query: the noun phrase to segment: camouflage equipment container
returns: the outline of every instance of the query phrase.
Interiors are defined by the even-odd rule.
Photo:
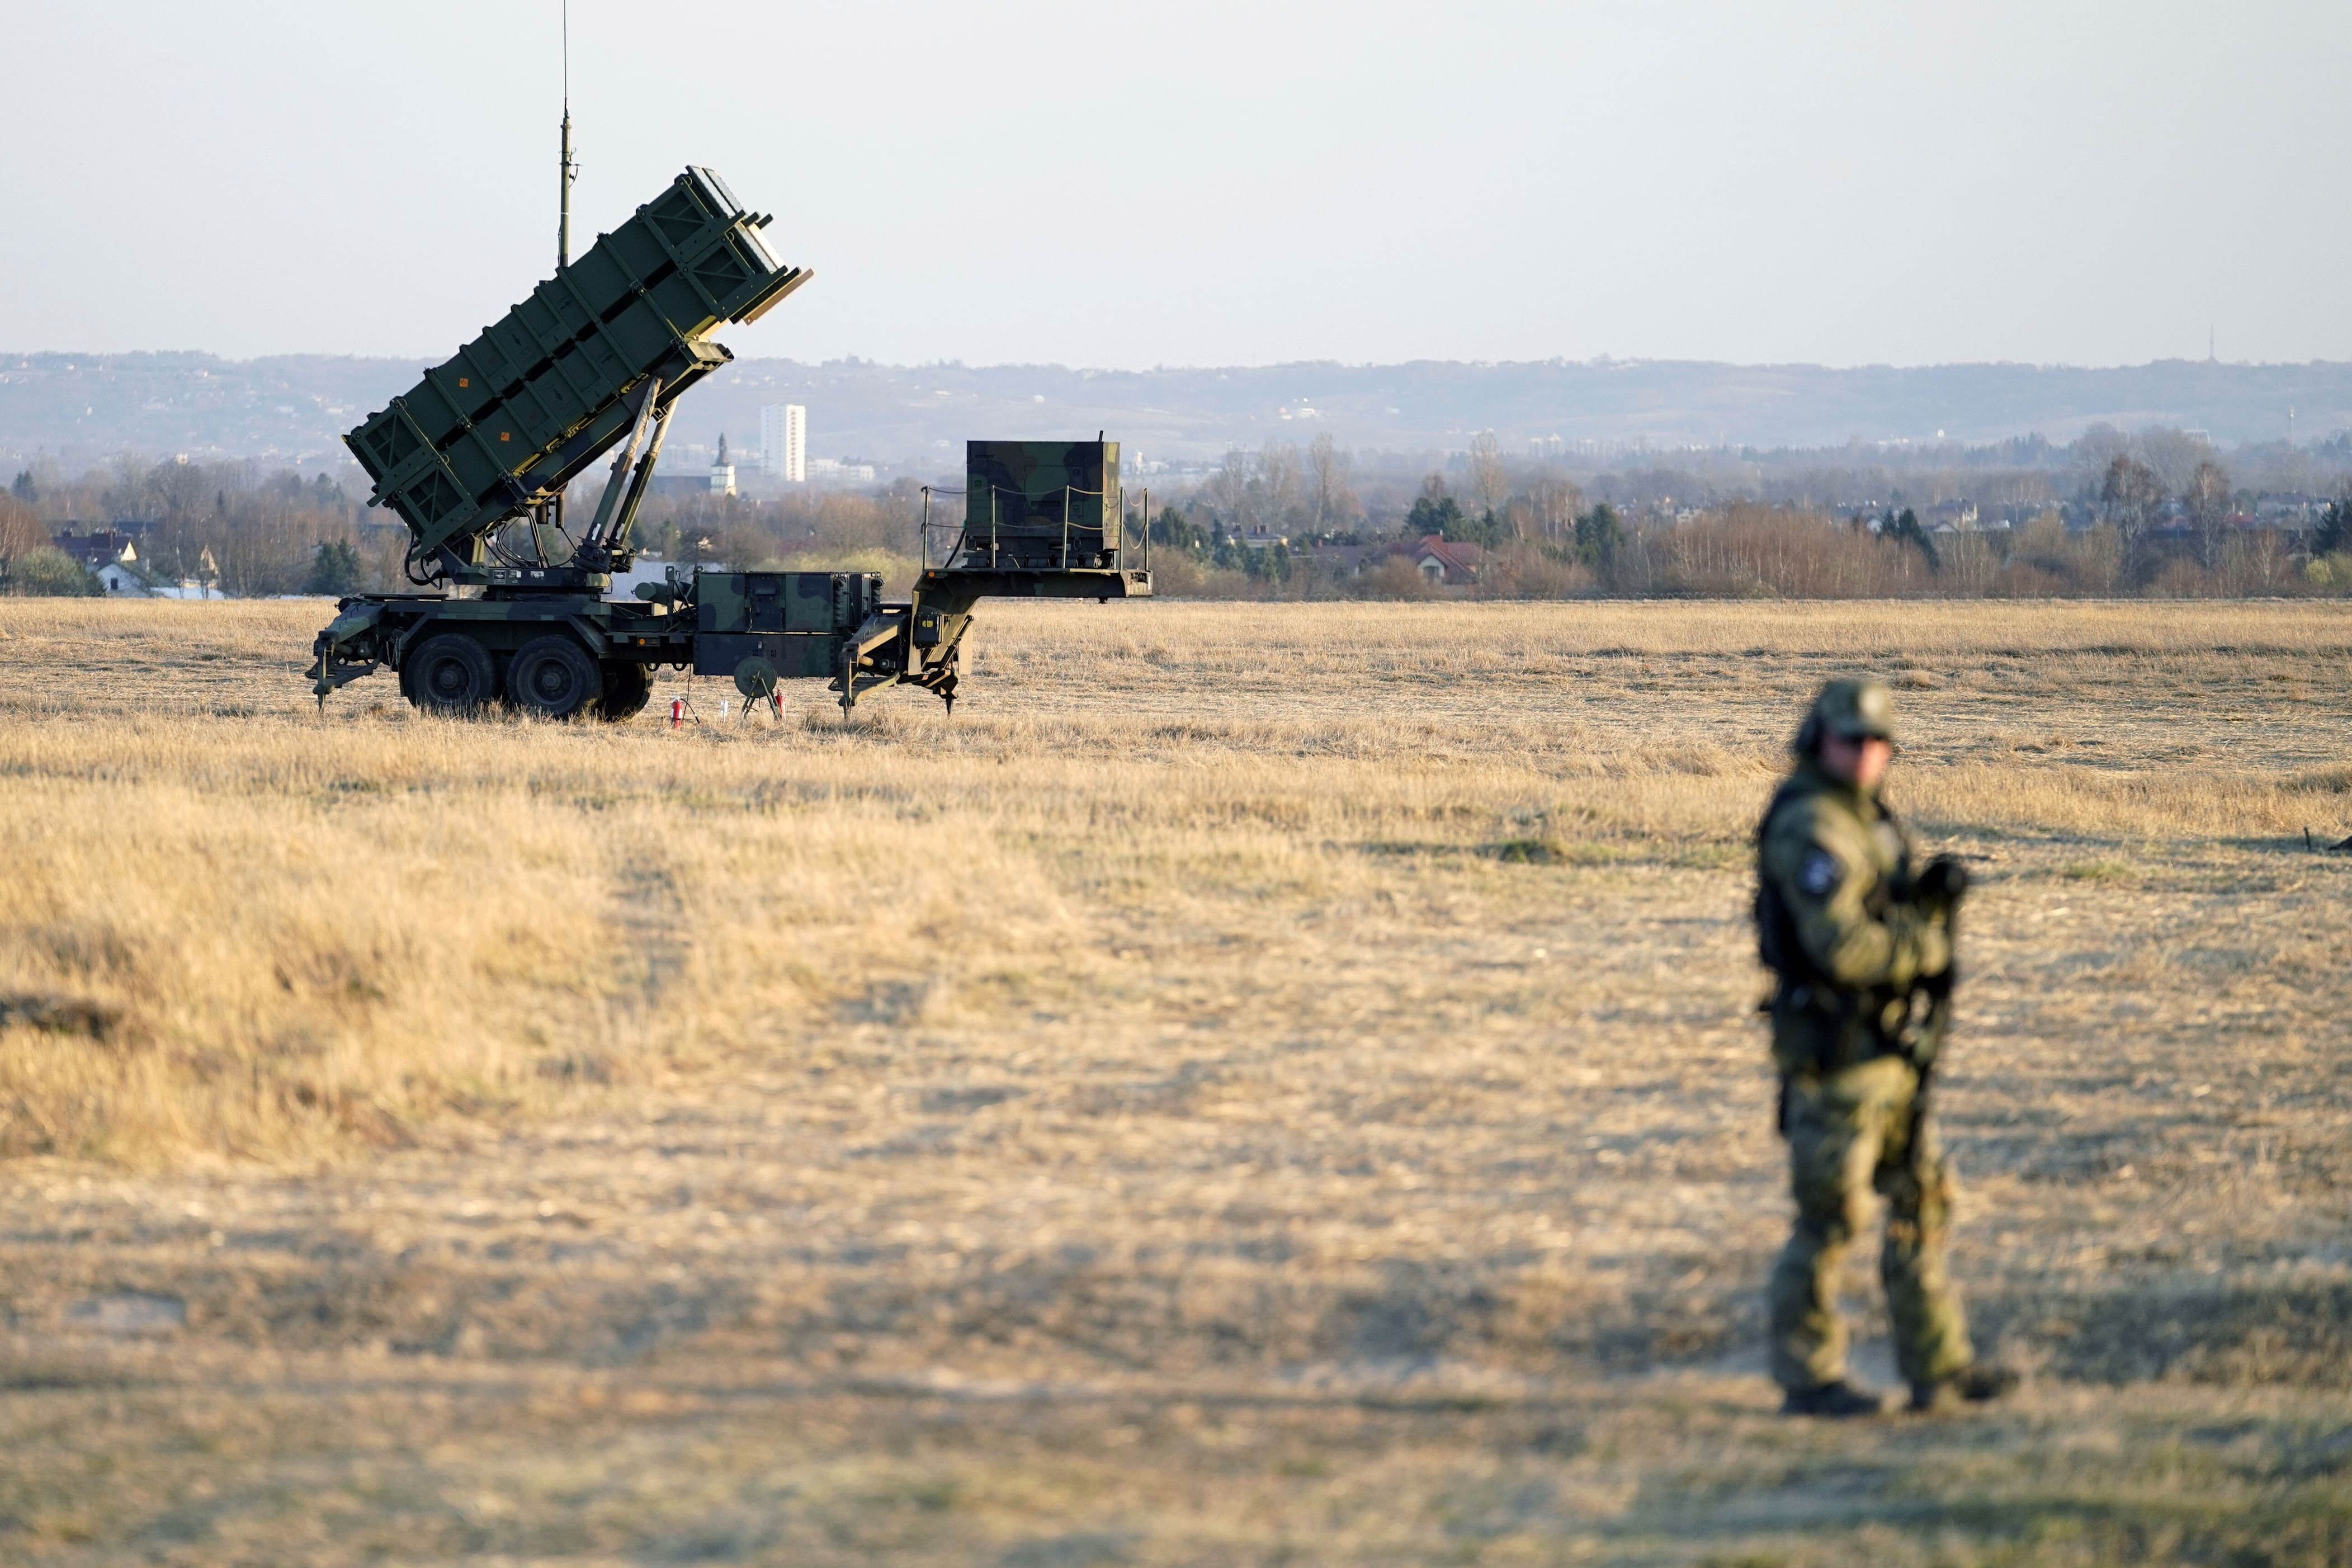
[[[882,609],[883,578],[876,574],[806,572],[702,573],[694,577],[695,626],[693,667],[698,675],[737,676],[748,659],[765,659],[777,678],[838,676],[843,638],[856,632]]]
[[[961,549],[962,560],[973,565],[1055,570],[1110,567],[1121,547],[1122,495],[1118,469],[1118,443],[1097,442],[970,441],[967,445],[965,520]]]
[[[779,263],[758,232],[770,219],[746,211],[712,170],[695,167],[448,360],[344,438],[376,486],[370,502],[395,510],[414,531],[419,555],[485,531],[499,520],[552,496],[625,433],[634,416],[627,395],[646,376],[661,376],[663,406],[731,356],[705,335],[721,322],[754,321],[809,277],[805,270]]]

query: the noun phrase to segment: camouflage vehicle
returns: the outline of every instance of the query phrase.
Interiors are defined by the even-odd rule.
[[[878,575],[826,572],[695,572],[612,599],[612,574],[635,564],[633,530],[678,396],[732,357],[708,334],[724,321],[754,321],[813,275],[776,260],[760,233],[770,219],[744,209],[713,171],[696,167],[530,296],[344,440],[375,485],[369,501],[400,515],[412,534],[404,568],[417,593],[348,596],[316,640],[310,674],[318,699],[381,668],[396,671],[404,695],[421,709],[465,713],[499,703],[553,718],[626,719],[646,703],[652,669],[665,665],[731,678],[747,695],[767,695],[782,678],[825,677],[847,710],[861,692],[884,684],[913,683],[954,702],[961,641],[978,599],[990,595],[1108,598],[1149,595],[1150,572],[1122,565],[1124,510],[1116,443],[971,443],[965,521],[937,565],[927,565],[908,601],[885,602]],[[609,453],[614,459],[593,518],[574,536],[564,521],[565,487]]]
[[[985,596],[1125,598],[1150,595],[1149,570],[1122,568],[1124,500],[1119,483],[1118,442],[968,442],[965,518],[936,565],[926,565],[907,601],[884,601],[880,577],[814,573],[699,573],[690,584],[696,630],[691,666],[699,673],[731,674],[746,695],[763,695],[781,677],[828,676],[846,712],[862,691],[904,682],[935,692],[952,709],[957,691],[961,646],[978,600]],[[673,606],[688,602],[674,587],[638,590]]]

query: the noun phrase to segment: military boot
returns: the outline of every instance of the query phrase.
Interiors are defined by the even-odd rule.
[[[1996,1400],[2013,1391],[2021,1382],[2018,1373],[2006,1368],[1973,1365],[1935,1382],[1912,1384],[1908,1409],[1916,1413],[1948,1412],[1967,1404],[1982,1404]]]
[[[1782,1415],[1845,1418],[1880,1415],[1884,1408],[1883,1397],[1876,1393],[1842,1380],[1809,1389],[1787,1391],[1782,1408]]]

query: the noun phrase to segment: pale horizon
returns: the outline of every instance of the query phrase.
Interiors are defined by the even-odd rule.
[[[1848,5],[1499,7],[1465,17],[1433,8],[1206,5],[1178,13],[1024,4],[986,14],[916,5],[802,16],[727,2],[675,10],[649,41],[643,15],[607,0],[579,0],[572,16],[577,246],[620,220],[689,163],[708,163],[775,223],[776,249],[818,276],[786,309],[725,339],[743,357],[1138,368],[1612,360],[1849,368],[1997,363],[2099,367],[2204,359],[2210,331],[2225,363],[2352,360],[2352,303],[2333,276],[2352,226],[2336,195],[2351,129],[2352,15],[2340,6],[1990,5],[1933,15]],[[121,2],[22,14],[4,32],[23,68],[0,121],[20,155],[0,170],[0,341],[26,353],[122,353],[169,342],[236,360],[309,353],[438,360],[551,271],[561,65],[554,0],[486,11],[443,2],[391,14]]]
[[[2101,373],[2141,370],[2173,364],[2208,364],[2231,370],[2287,369],[2352,364],[2352,354],[2292,359],[2238,359],[2226,355],[2170,355],[2133,362],[2099,363],[2006,359],[1835,363],[1815,360],[1738,361],[1701,356],[1609,354],[1492,358],[1422,356],[1407,359],[1348,360],[1329,357],[1249,362],[1233,361],[1115,365],[1035,359],[978,361],[950,357],[893,360],[852,353],[819,358],[786,353],[738,354],[736,363],[777,360],[815,367],[853,363],[894,369],[950,368],[975,372],[1031,369],[1081,374],[1139,374],[1273,371],[1297,367],[1360,371],[1419,364],[1446,365],[1475,369],[1542,365],[1596,366],[1684,365],[1746,371],[1781,370],[1850,373],[1880,370],[1899,372],[1990,369]],[[435,354],[293,348],[247,355],[232,355],[195,346],[0,348],[0,360],[83,356],[96,361],[138,355],[211,357],[231,364],[249,364],[271,359],[381,360],[429,365],[446,360],[458,344],[454,342]],[[713,334],[724,342],[729,328]]]

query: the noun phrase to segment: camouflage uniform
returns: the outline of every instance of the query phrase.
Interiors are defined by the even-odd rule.
[[[1892,697],[1874,682],[1832,682],[1798,745],[1803,759],[1777,793],[1759,830],[1759,921],[1768,957],[1781,977],[1771,1007],[1773,1053],[1781,1076],[1781,1129],[1789,1143],[1797,1223],[1774,1268],[1769,1289],[1772,1375],[1794,1396],[1843,1384],[1847,1336],[1835,1300],[1847,1246],[1867,1224],[1873,1187],[1888,1205],[1881,1263],[1901,1373],[1916,1390],[1931,1390],[1969,1369],[1973,1357],[1962,1308],[1944,1265],[1949,1182],[1932,1129],[1914,1112],[1922,1076],[1908,1058],[1914,985],[1947,973],[1952,955],[1947,915],[1912,904],[1913,845],[1899,823],[1871,790],[1836,778],[1812,758],[1821,726],[1888,738]]]

